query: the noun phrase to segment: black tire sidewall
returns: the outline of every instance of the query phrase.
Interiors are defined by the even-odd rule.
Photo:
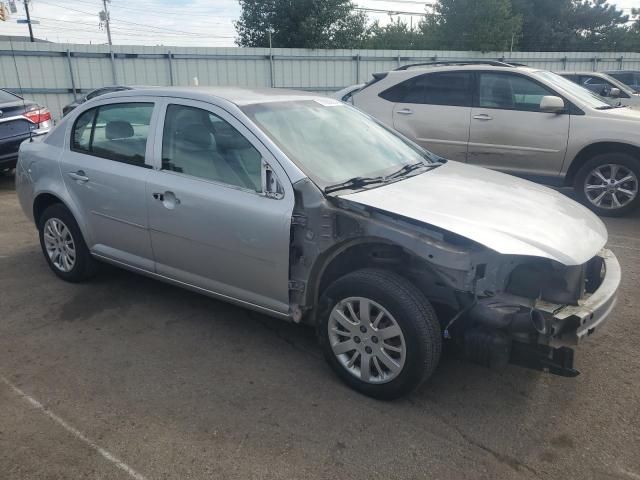
[[[441,345],[440,328],[432,308],[427,299],[405,279],[392,272],[369,270],[360,270],[337,280],[322,294],[319,306],[318,336],[326,360],[342,380],[357,391],[372,397],[385,400],[395,399],[410,392],[422,383],[434,370],[440,355]],[[368,384],[355,377],[344,368],[334,354],[328,336],[328,324],[331,311],[338,302],[349,297],[364,297],[373,300],[383,306],[394,318],[402,330],[406,348],[406,357],[402,372],[390,382],[379,384]],[[379,280],[387,278],[392,285],[383,281],[371,281],[363,274],[376,272]],[[401,294],[403,289],[408,289],[410,294]],[[430,333],[425,327],[428,321],[430,328]]]
[[[87,279],[93,274],[94,266],[94,261],[91,256],[75,219],[69,210],[63,204],[55,204],[46,208],[38,220],[39,239],[43,254],[51,270],[60,278],[69,282],[80,282]],[[44,226],[50,218],[56,218],[65,224],[71,233],[76,251],[76,260],[72,269],[68,272],[63,272],[54,265],[47,253],[44,241]]]
[[[596,155],[589,160],[581,167],[576,176],[574,183],[574,189],[580,202],[599,215],[613,217],[626,215],[640,206],[640,194],[629,204],[615,210],[600,208],[590,202],[585,193],[584,188],[584,184],[587,176],[598,166],[608,164],[615,164],[622,165],[633,171],[640,181],[640,160],[626,153],[618,152],[613,152]]]

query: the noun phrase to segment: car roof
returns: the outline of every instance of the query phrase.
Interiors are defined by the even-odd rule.
[[[559,71],[561,72],[556,72],[557,74],[562,75],[576,75],[595,76],[607,76],[609,75],[605,72],[583,71]]]
[[[451,62],[450,64],[442,65],[431,65],[427,64],[423,65],[417,64],[414,66],[408,66],[411,68],[397,70],[397,69],[389,71],[390,74],[405,74],[409,72],[419,72],[460,71],[478,71],[511,72],[517,71],[532,72],[540,71],[541,69],[518,65],[511,65],[497,66],[488,64],[476,63],[466,63],[462,62],[458,64]]]
[[[239,106],[261,103],[286,101],[307,100],[316,99],[330,101],[329,97],[319,95],[308,92],[276,88],[253,88],[231,87],[140,87],[135,89],[109,93],[99,97],[104,99],[113,98],[120,98],[130,96],[160,96],[175,97],[206,101],[214,97],[225,100]]]

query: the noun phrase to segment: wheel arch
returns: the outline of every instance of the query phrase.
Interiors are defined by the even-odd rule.
[[[39,226],[39,220],[43,212],[50,206],[54,204],[60,204],[67,208],[74,218],[87,245],[89,245],[88,239],[89,239],[87,228],[83,218],[79,215],[79,211],[70,199],[54,191],[48,190],[44,190],[37,193],[34,198],[32,208],[32,213],[34,222],[38,228]]]
[[[597,142],[583,148],[575,157],[569,168],[565,177],[565,185],[569,186],[573,185],[576,176],[581,167],[590,159],[597,155],[605,153],[625,153],[630,155],[637,159],[640,163],[640,147],[620,142]]]
[[[346,240],[333,246],[316,259],[311,269],[307,286],[305,303],[310,306],[317,306],[323,291],[337,279],[353,271],[366,268],[375,268],[392,271],[402,276],[421,290],[429,297],[429,293],[424,291],[424,284],[412,273],[419,270],[424,276],[444,281],[441,275],[429,262],[400,244],[380,237],[363,237]],[[313,324],[316,320],[315,316],[317,309],[313,308],[309,320]]]

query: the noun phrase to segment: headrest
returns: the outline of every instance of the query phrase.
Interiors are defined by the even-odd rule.
[[[212,140],[209,128],[201,123],[193,123],[184,127],[182,134],[183,141],[191,145],[188,146],[205,149],[210,147],[212,143]]]
[[[214,132],[217,148],[223,151],[228,150],[233,150],[251,148],[251,144],[241,134],[228,124],[220,122],[220,124],[216,124],[214,128]]]
[[[118,139],[129,138],[134,136],[134,130],[132,126],[129,122],[125,121],[111,121],[106,124],[105,131],[105,135],[107,139],[111,140]]]

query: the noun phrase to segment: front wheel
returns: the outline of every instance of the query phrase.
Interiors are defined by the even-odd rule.
[[[595,156],[584,164],[576,175],[574,187],[579,200],[596,213],[603,216],[622,216],[637,208],[640,202],[639,188],[640,178],[640,160],[624,153],[608,153]]]
[[[369,269],[356,271],[338,279],[323,293],[320,303],[321,313],[319,327],[319,336],[324,355],[332,368],[344,382],[361,393],[380,399],[393,399],[406,394],[416,388],[433,373],[439,361],[441,349],[441,332],[434,310],[422,293],[404,277],[390,271]]]

